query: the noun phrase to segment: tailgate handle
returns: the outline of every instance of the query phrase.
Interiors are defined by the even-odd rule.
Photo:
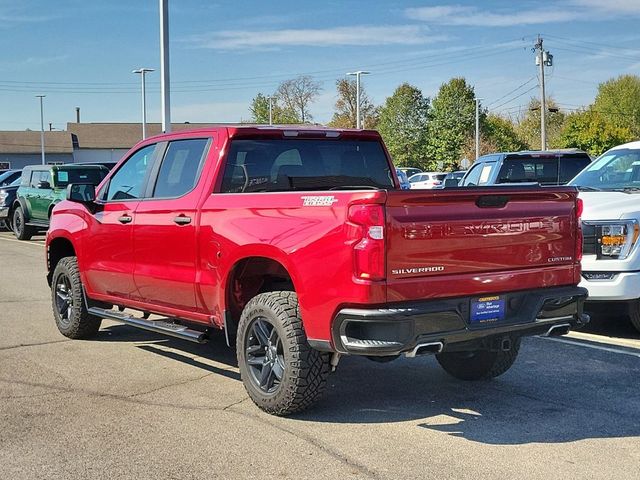
[[[480,208],[501,208],[505,206],[509,201],[511,197],[504,195],[485,195],[479,197],[476,201],[476,205]]]

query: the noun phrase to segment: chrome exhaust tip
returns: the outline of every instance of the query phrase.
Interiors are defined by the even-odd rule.
[[[441,353],[444,347],[443,342],[430,342],[428,343],[421,343],[417,345],[410,351],[406,352],[406,357],[410,358],[414,358],[418,356],[428,355]]]
[[[542,336],[548,337],[552,337],[561,336],[566,334],[569,333],[571,326],[570,324],[558,324],[560,325],[555,325],[550,327],[548,331],[543,335]]]

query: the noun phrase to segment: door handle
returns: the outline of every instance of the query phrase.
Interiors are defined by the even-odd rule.
[[[191,217],[187,216],[183,214],[181,214],[173,218],[174,223],[178,224],[179,225],[185,225],[190,224],[192,220]]]
[[[118,219],[119,222],[123,224],[127,224],[132,222],[132,218],[130,215],[127,214],[120,216]]]

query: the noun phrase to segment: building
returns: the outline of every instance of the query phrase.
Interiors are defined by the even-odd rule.
[[[21,169],[26,165],[41,164],[41,131],[0,131],[0,168]],[[45,133],[45,155],[47,163],[67,163],[74,162],[72,137],[68,132],[54,131]]]
[[[132,147],[141,140],[142,131],[140,123],[67,123],[67,132],[71,134],[73,141],[73,156],[75,162],[100,162],[117,161]],[[172,125],[172,130],[176,131],[190,129],[203,128],[214,124],[199,124],[181,123]],[[161,124],[157,123],[147,123],[147,135],[152,136],[162,133]]]
[[[45,160],[47,164],[101,162],[118,161],[128,150],[141,140],[141,123],[67,123],[67,131],[45,131]],[[0,168],[22,169],[26,165],[41,164],[41,159],[40,131],[0,131]],[[199,124],[182,123],[171,125],[174,131],[203,128],[214,124]],[[161,123],[151,123],[147,125],[147,136],[161,134]]]

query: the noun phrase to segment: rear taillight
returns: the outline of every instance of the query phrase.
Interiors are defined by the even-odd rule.
[[[582,198],[577,198],[576,203],[577,229],[577,233],[576,258],[576,262],[581,262],[583,255],[583,242],[582,223],[581,218],[584,207]]]
[[[348,214],[349,221],[359,227],[358,240],[353,245],[354,273],[357,278],[367,280],[383,280],[385,277],[385,268],[384,219],[384,209],[382,205],[372,204],[365,205],[353,205],[349,207]]]

